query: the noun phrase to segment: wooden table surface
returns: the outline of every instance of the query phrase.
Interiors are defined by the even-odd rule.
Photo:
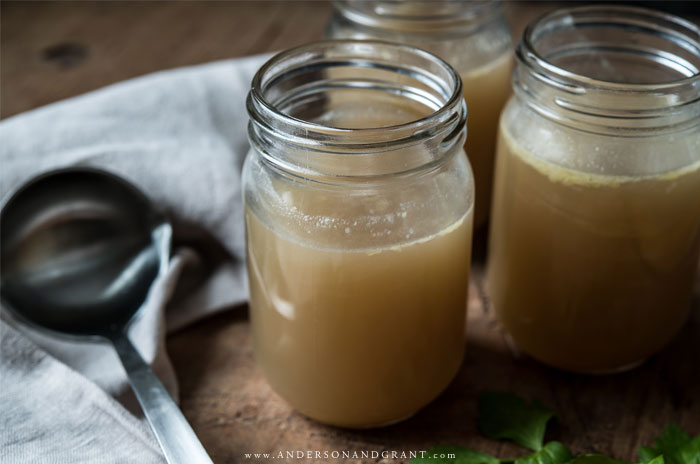
[[[609,376],[579,376],[547,368],[512,350],[495,321],[484,291],[483,259],[475,260],[468,312],[468,341],[464,365],[447,391],[413,418],[397,425],[373,430],[351,431],[318,425],[295,412],[271,391],[254,364],[246,307],[237,308],[197,324],[169,337],[167,345],[180,381],[182,408],[216,463],[245,462],[244,453],[307,450],[424,450],[437,443],[464,445],[503,457],[524,454],[518,447],[483,439],[475,429],[476,399],[480,390],[491,389],[514,391],[528,398],[537,398],[558,412],[559,418],[547,438],[560,440],[577,452],[599,452],[634,461],[638,447],[649,443],[669,422],[676,422],[692,434],[700,434],[700,285],[696,290],[693,313],[683,331],[669,346],[635,371]],[[0,115],[4,117],[152,71],[281,49],[321,38],[331,10],[326,2],[1,2]],[[520,3],[508,7],[516,36],[530,19],[556,5]]]

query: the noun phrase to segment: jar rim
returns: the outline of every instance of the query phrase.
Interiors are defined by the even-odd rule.
[[[468,2],[461,0],[389,0],[360,1],[347,0],[333,0],[334,9],[353,22],[367,27],[403,30],[408,28],[411,32],[444,32],[448,29],[461,29],[468,31],[483,24],[484,20],[493,16],[501,11],[502,5],[502,0],[483,0]],[[406,3],[414,4],[417,8],[412,11],[403,7]]]
[[[527,26],[515,50],[517,64],[513,77],[513,86],[516,96],[522,98],[529,107],[544,117],[571,128],[591,133],[633,137],[680,131],[700,125],[700,28],[689,21],[670,14],[645,8],[615,5],[594,5],[560,9],[546,14]]]
[[[416,143],[425,138],[435,136],[432,130],[452,119],[455,112],[462,113],[458,119],[464,124],[467,117],[466,104],[462,112],[458,107],[463,100],[461,78],[455,69],[444,60],[431,52],[413,46],[376,40],[325,40],[302,45],[280,52],[268,60],[257,72],[253,78],[250,92],[247,101],[247,107],[251,121],[263,126],[269,126],[271,120],[275,120],[275,129],[285,132],[291,139],[305,145],[309,142],[313,145],[335,145],[363,150],[386,147],[395,144]],[[395,50],[400,53],[412,55],[437,64],[449,79],[445,84],[450,87],[449,96],[445,93],[445,100],[438,109],[419,119],[395,125],[366,128],[346,128],[329,126],[297,118],[285,113],[266,97],[267,86],[280,76],[280,72],[288,72],[298,68],[309,68],[308,60],[314,58],[314,53],[324,52],[334,49],[341,51],[346,50],[356,61],[355,66],[370,66],[371,47]],[[293,135],[300,132],[304,134],[305,141]],[[459,122],[450,125],[460,125]]]
[[[618,91],[650,93],[650,91],[676,88],[700,81],[700,66],[695,67],[693,75],[667,82],[651,83],[623,83],[599,79],[567,70],[552,63],[538,51],[535,44],[540,35],[565,27],[576,26],[575,20],[580,19],[589,21],[597,15],[602,15],[596,19],[602,22],[615,23],[634,28],[641,28],[656,32],[695,54],[700,61],[700,27],[689,21],[675,15],[647,8],[618,5],[592,5],[560,9],[544,14],[526,27],[521,41],[516,48],[516,56],[519,61],[532,68],[543,70],[570,85]],[[686,47],[692,47],[691,51]]]

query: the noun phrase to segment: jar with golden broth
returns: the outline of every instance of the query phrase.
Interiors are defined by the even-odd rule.
[[[499,320],[520,347],[539,361],[567,370],[594,373],[630,369],[666,344],[679,331],[689,312],[700,247],[700,31],[697,26],[672,15],[632,7],[594,6],[559,10],[528,26],[516,50],[517,63],[513,83],[514,93],[501,116],[491,229],[488,278],[490,293]]]
[[[298,47],[275,56],[256,73],[248,99],[250,151],[243,172],[252,335],[256,359],[272,388],[303,414],[322,422],[346,427],[370,427],[397,421],[410,416],[437,396],[456,374],[463,356],[473,210],[473,179],[464,151],[466,111],[459,76],[447,63],[427,52],[407,46],[377,42],[329,41]]]
[[[475,224],[477,228],[485,225],[488,219],[492,186],[495,145],[499,116],[502,108],[510,94],[510,84],[512,69],[512,42],[510,32],[503,14],[503,6],[500,1],[428,0],[370,0],[366,1],[334,0],[334,12],[326,34],[331,38],[376,39],[409,44],[432,52],[449,62],[461,75],[465,99],[469,108],[468,135],[465,149],[474,173],[476,189]]]

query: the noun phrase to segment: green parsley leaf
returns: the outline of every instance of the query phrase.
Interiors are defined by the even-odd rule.
[[[700,435],[692,438],[676,424],[670,424],[662,433],[662,435],[654,440],[654,447],[642,447],[638,452],[642,461],[650,461],[657,457],[662,456],[664,457],[665,464],[700,464]]]
[[[465,448],[459,446],[439,445],[431,448],[426,452],[424,458],[414,458],[408,464],[500,464],[499,459],[487,454]],[[456,457],[448,458],[448,456],[453,455]]]
[[[661,455],[674,453],[677,449],[683,446],[690,441],[690,437],[678,426],[675,424],[670,424],[662,433],[662,435],[654,440],[655,447],[657,448],[647,447],[640,448],[638,452],[643,461],[647,461]],[[668,464],[678,464],[669,455]]]
[[[583,454],[577,456],[573,459],[566,464],[628,464],[624,461],[620,461],[601,454]],[[654,464],[663,464],[663,462],[659,463],[655,462]]]
[[[625,461],[617,460],[604,455],[598,454],[583,454],[577,456],[565,464],[630,464]],[[639,464],[664,464],[664,460],[663,456],[659,456],[651,460],[638,463]]]
[[[478,425],[485,436],[495,439],[508,439],[534,451],[540,451],[542,447],[547,423],[555,414],[538,401],[534,401],[531,405],[527,405],[523,399],[510,393],[496,392],[485,392],[480,395],[478,403],[479,412]]]
[[[569,449],[561,443],[553,441],[546,444],[541,450],[529,455],[515,460],[515,464],[564,464],[569,462],[573,457]]]
[[[698,435],[680,449],[678,450],[677,454],[679,462],[685,464],[700,464],[700,435]]]

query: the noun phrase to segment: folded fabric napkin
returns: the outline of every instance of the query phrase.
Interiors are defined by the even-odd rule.
[[[248,299],[244,260],[244,235],[240,172],[247,149],[245,100],[253,74],[269,56],[255,56],[147,75],[0,121],[0,194],[3,204],[14,190],[36,175],[54,169],[71,166],[95,166],[119,175],[138,186],[173,221],[175,246],[169,272],[156,281],[136,321],[131,325],[130,338],[176,399],[178,385],[164,347],[165,333],[213,312],[240,304]],[[131,394],[123,370],[111,346],[105,344],[68,342],[34,331],[13,320],[3,308],[0,326],[0,463],[160,463],[165,461]]]

